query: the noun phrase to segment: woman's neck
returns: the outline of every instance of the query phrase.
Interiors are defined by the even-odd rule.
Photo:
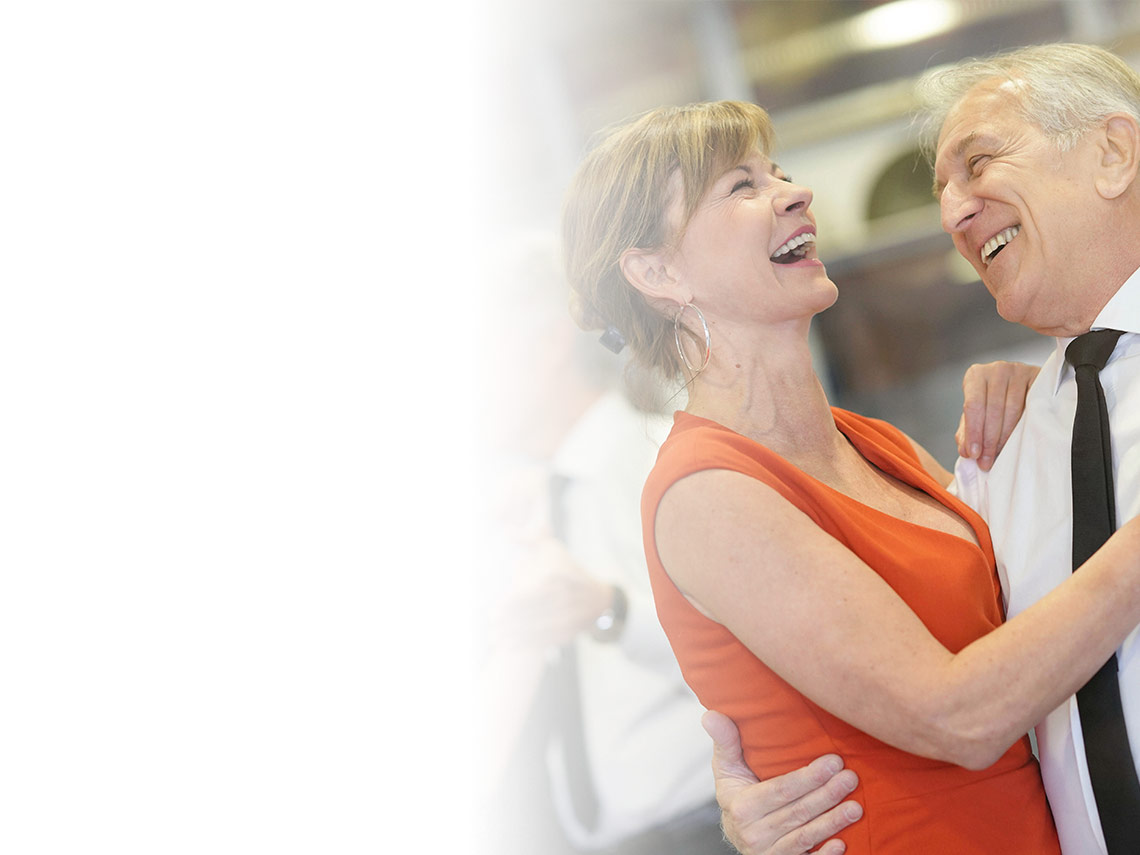
[[[689,391],[688,412],[715,421],[788,457],[829,453],[843,440],[835,426],[826,395],[815,373],[810,350],[805,336],[788,341],[772,335],[768,341],[747,347],[732,347],[732,341],[723,339],[713,350],[708,366],[695,377]]]

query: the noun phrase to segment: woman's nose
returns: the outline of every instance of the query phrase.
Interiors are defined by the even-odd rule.
[[[776,201],[777,213],[792,213],[806,210],[810,205],[813,199],[813,193],[809,188],[785,181],[785,186]]]

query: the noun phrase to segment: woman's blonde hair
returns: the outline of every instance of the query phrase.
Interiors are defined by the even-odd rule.
[[[648,304],[643,295],[626,280],[619,265],[622,254],[628,249],[661,250],[679,239],[711,184],[756,149],[769,154],[774,137],[769,117],[761,107],[745,102],[721,101],[659,108],[604,133],[582,163],[570,185],[563,212],[563,250],[574,318],[583,329],[617,329],[631,348],[635,362],[671,378],[683,375],[674,337],[673,322]],[[670,233],[665,212],[674,201],[681,203],[680,227]],[[671,182],[675,173],[679,178],[681,199],[673,200]]]

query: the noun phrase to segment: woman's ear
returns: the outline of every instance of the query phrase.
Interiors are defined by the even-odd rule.
[[[622,273],[630,284],[649,299],[683,303],[688,301],[679,297],[680,284],[668,261],[668,256],[666,250],[646,250],[634,248],[623,251],[619,259],[619,265]]]
[[[1100,129],[1098,170],[1095,183],[1098,194],[1103,198],[1109,200],[1117,198],[1130,188],[1136,179],[1140,165],[1140,125],[1135,117],[1122,113],[1114,113],[1107,117]]]

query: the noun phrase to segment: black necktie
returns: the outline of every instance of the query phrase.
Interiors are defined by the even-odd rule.
[[[1077,569],[1113,534],[1116,519],[1109,425],[1106,403],[1099,376],[1122,332],[1113,330],[1098,330],[1077,337],[1066,349],[1066,359],[1075,369],[1078,394],[1072,441],[1073,569]],[[1140,851],[1140,785],[1131,753],[1120,698],[1117,661],[1115,653],[1076,695],[1092,787],[1109,855],[1137,855]]]

